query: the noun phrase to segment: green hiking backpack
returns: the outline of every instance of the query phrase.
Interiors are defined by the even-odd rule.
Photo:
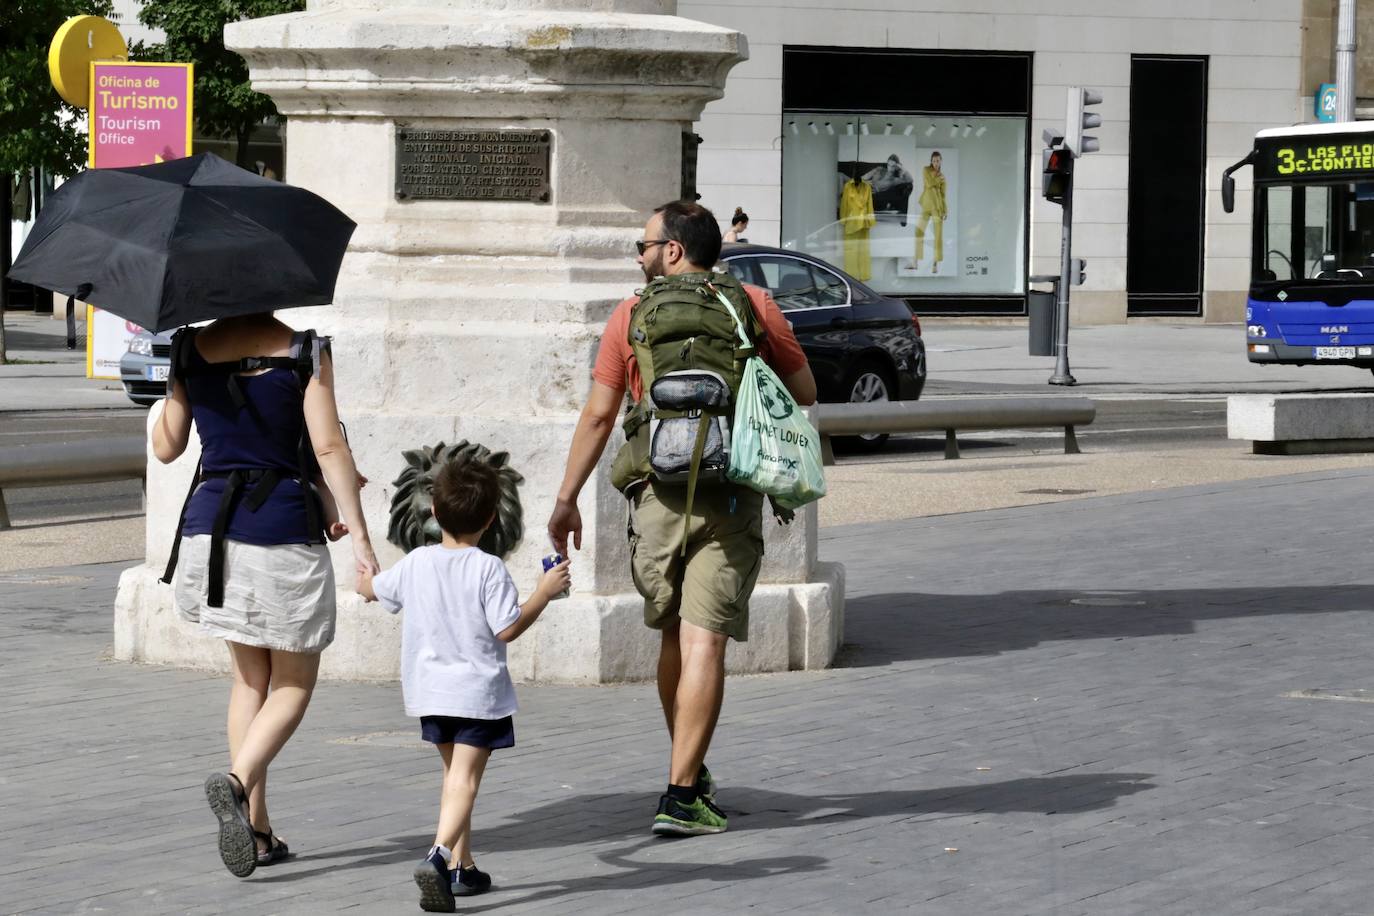
[[[765,334],[743,285],[729,273],[697,272],[653,279],[640,293],[629,320],[628,340],[643,381],[643,398],[631,407],[622,424],[627,440],[613,463],[611,483],[627,495],[634,486],[648,480],[686,484],[688,516],[697,480],[724,480],[729,465],[730,425],[746,362]],[[751,342],[747,347],[740,341],[735,317],[719,299],[718,292],[734,306]]]

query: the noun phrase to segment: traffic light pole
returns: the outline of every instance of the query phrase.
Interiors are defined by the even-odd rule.
[[[1062,203],[1061,256],[1060,281],[1057,286],[1056,316],[1055,320],[1056,336],[1055,350],[1056,356],[1055,370],[1048,383],[1054,385],[1071,386],[1076,384],[1076,379],[1070,374],[1068,353],[1069,345],[1069,301],[1074,267],[1071,254],[1073,187],[1072,172],[1075,161],[1070,157],[1070,177]]]

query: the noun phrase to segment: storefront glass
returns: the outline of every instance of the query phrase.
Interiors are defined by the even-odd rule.
[[[789,112],[784,115],[782,245],[829,261],[884,294],[900,296],[1019,295],[1024,293],[1026,210],[1026,118],[1017,117],[914,116]]]

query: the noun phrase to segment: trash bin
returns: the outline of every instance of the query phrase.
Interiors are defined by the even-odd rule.
[[[1028,343],[1028,353],[1032,356],[1055,356],[1055,318],[1056,296],[1054,292],[1031,290],[1028,293],[1029,338]]]

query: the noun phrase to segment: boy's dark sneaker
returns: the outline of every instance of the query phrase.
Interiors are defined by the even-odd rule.
[[[456,911],[455,902],[447,860],[436,846],[429,854],[423,862],[416,866],[413,879],[420,890],[420,908],[427,912],[452,913]]]
[[[703,764],[700,768],[695,787],[696,791],[699,796],[703,796],[713,802],[717,791],[717,784],[707,767]]]
[[[491,879],[488,874],[479,870],[475,864],[460,868],[453,873],[452,892],[453,896],[469,896],[483,893],[489,890],[491,886]]]
[[[665,794],[661,797],[659,807],[652,826],[652,834],[663,836],[692,836],[725,832],[727,828],[727,817],[708,797],[700,796],[692,803],[682,803]]]

